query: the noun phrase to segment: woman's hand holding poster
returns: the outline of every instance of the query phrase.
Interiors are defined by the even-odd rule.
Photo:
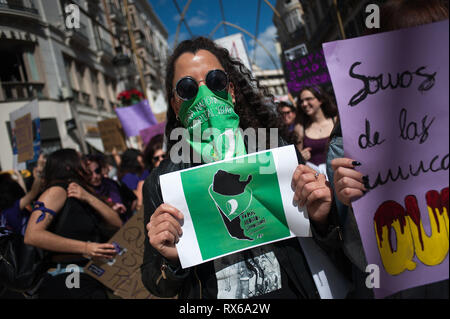
[[[449,278],[448,252],[449,242],[448,188],[449,184],[449,25],[447,21],[358,38],[323,44],[326,59],[336,96],[343,133],[345,156],[361,162],[360,171],[369,176],[370,191],[352,204],[368,263],[378,265],[380,272],[379,288],[374,289],[376,297],[383,297],[405,289]]]

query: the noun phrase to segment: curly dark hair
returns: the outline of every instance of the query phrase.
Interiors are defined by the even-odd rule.
[[[301,95],[304,91],[308,91],[312,93],[321,103],[321,108],[326,118],[333,118],[338,116],[338,110],[335,103],[333,101],[332,97],[323,89],[318,86],[306,86],[302,88],[297,97],[297,122],[303,125],[305,129],[311,125],[312,121],[310,117],[304,112],[301,106],[301,98],[300,100]]]
[[[273,97],[263,90],[259,88],[256,81],[249,70],[239,61],[231,57],[228,50],[217,45],[210,39],[203,37],[198,37],[181,42],[175,49],[168,61],[166,69],[166,79],[165,83],[167,100],[169,104],[173,96],[173,80],[175,69],[175,62],[181,55],[188,52],[194,54],[200,50],[206,50],[212,53],[217,58],[228,75],[230,82],[234,84],[236,102],[235,105],[235,111],[240,119],[240,128],[244,130],[248,128],[252,128],[256,129],[261,128],[279,128],[279,136],[289,143],[293,143],[295,140],[294,135],[290,133],[279,115],[277,114],[274,102]],[[171,148],[177,141],[170,139],[170,134],[175,128],[182,127],[182,123],[177,118],[173,109],[169,106],[167,113],[167,120],[165,133],[167,137],[167,153],[170,153]],[[269,138],[266,142],[266,147],[269,148]]]

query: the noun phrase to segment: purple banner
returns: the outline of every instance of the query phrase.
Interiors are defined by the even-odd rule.
[[[164,134],[164,133],[166,122],[162,122],[142,130],[141,129],[139,133],[142,139],[144,145],[147,145],[151,138],[159,134]]]
[[[288,89],[291,94],[296,95],[300,92],[302,88],[306,86],[321,85],[331,82],[322,48],[321,50],[311,53],[310,54],[285,63],[286,77],[286,81]]]
[[[358,38],[324,44],[324,50],[338,105],[343,134],[345,155],[362,163],[358,170],[369,177],[370,191],[352,204],[369,266],[367,286],[374,289],[376,297],[383,297],[405,289],[443,280],[449,278],[448,250],[449,246],[448,186],[449,181],[449,25],[448,20],[438,23]]]
[[[127,137],[138,136],[140,131],[153,125],[157,124],[157,120],[151,110],[148,100],[144,100],[129,107],[120,107],[115,109],[117,115],[122,125],[124,131]]]

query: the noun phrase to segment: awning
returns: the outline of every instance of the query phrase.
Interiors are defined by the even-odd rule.
[[[87,137],[86,136],[85,141],[89,144],[94,148],[99,151],[103,153],[105,152],[104,149],[103,144],[101,138]]]
[[[0,28],[0,39],[17,40],[36,42],[37,41],[37,37],[35,35],[25,31],[14,30],[10,29]]]

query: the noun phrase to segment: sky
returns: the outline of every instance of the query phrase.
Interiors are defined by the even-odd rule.
[[[258,5],[258,1],[261,2],[257,37],[258,41],[262,43],[272,55],[279,69],[280,65],[279,59],[275,47],[276,29],[272,21],[273,15],[273,11],[264,0],[222,0],[223,11],[225,17],[225,21],[236,25],[244,29],[250,33],[256,36]],[[185,16],[185,19],[193,35],[198,35],[209,36],[220,23],[222,20],[222,14],[219,0],[192,0]],[[180,15],[174,2],[177,1],[178,6],[182,12],[188,0],[149,0],[156,13],[168,31],[169,35],[168,40],[169,48],[173,47],[174,42]],[[258,45],[254,46],[255,42],[251,37],[237,29],[227,25],[221,25],[211,37],[214,39],[241,32],[244,36],[249,56],[251,62],[255,57],[255,64],[264,69],[274,69],[275,66],[268,54]],[[180,28],[178,42],[191,37],[188,30],[182,22]],[[268,0],[274,7],[277,0]]]

